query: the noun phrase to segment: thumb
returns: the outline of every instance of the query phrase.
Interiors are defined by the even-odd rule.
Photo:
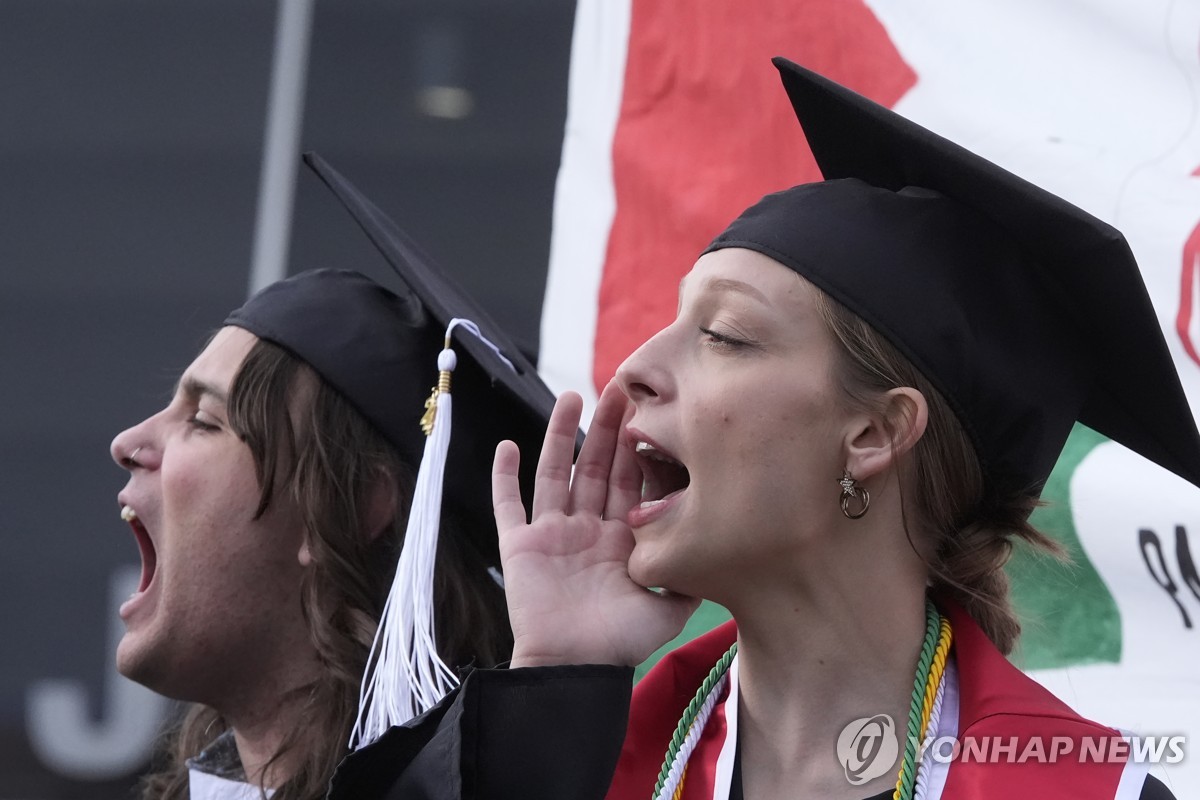
[[[664,590],[659,592],[660,598],[666,609],[665,615],[673,630],[671,638],[678,635],[702,602],[701,598],[677,594]]]

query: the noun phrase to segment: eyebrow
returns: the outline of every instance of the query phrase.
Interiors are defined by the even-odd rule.
[[[227,397],[226,393],[214,385],[191,376],[182,377],[177,386],[175,391],[182,392],[190,398],[198,398],[207,396],[223,405],[227,405]]]
[[[770,305],[769,299],[759,290],[750,284],[733,279],[723,278],[712,278],[703,286],[707,291],[719,293],[735,293],[747,296],[765,305]],[[682,296],[684,284],[688,277],[686,275],[680,280],[679,289],[680,298]]]

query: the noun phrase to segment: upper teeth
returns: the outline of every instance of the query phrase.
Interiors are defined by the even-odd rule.
[[[131,506],[125,504],[122,508],[120,513],[121,519],[127,522],[131,522],[137,519],[137,514]]]
[[[635,446],[635,452],[643,456],[659,461],[670,464],[678,464],[678,462],[660,451],[652,445],[646,442],[638,442]]]

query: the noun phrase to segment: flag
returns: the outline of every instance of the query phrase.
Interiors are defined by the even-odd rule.
[[[626,355],[674,317],[678,283],[702,248],[733,217],[764,193],[820,177],[769,59],[778,54],[816,70],[1048,189],[1124,231],[1135,253],[1193,407],[1200,399],[1200,129],[1195,120],[1200,82],[1200,2],[1096,0],[982,4],[921,0],[785,0],[680,2],[665,0],[580,0],[576,13],[565,137],[555,203],[550,265],[542,322],[540,368],[553,388],[580,390],[589,405]],[[1200,734],[1200,490],[1082,426],[1076,427],[1047,486],[1033,522],[1063,544],[1074,562],[1068,567],[1020,550],[1008,567],[1024,634],[1013,660],[1085,716],[1145,734]],[[1181,797],[1200,793],[1200,758],[1153,770]],[[706,604],[680,638],[690,638],[728,617],[723,610]]]

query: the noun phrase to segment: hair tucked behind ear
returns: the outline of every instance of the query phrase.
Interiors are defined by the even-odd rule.
[[[286,698],[304,724],[296,725],[269,763],[286,763],[288,777],[273,793],[273,800],[313,800],[324,797],[333,770],[344,755],[357,708],[362,675],[403,540],[416,472],[363,416],[307,366],[280,347],[260,340],[252,347],[233,382],[229,402],[230,424],[252,451],[261,492],[258,517],[274,502],[285,501],[298,509],[314,564],[306,571],[297,601],[323,671],[319,680]],[[434,586],[439,654],[451,668],[471,663],[490,667],[510,657],[512,644],[503,593],[488,574],[485,560],[471,545],[454,513],[443,514]],[[143,781],[142,798],[187,798],[187,762],[229,727],[214,709],[193,705],[166,735],[160,757],[161,765]],[[373,539],[367,527],[371,503],[380,490],[388,495],[394,510],[383,531]]]
[[[900,475],[902,482],[901,498],[907,532],[912,521],[918,536],[925,537],[930,548],[914,547],[918,553],[933,552],[929,565],[933,587],[953,597],[969,613],[1002,653],[1010,653],[1021,629],[1009,597],[1010,582],[1003,568],[1011,556],[1014,540],[1022,540],[1060,558],[1064,556],[1061,547],[1027,522],[1038,501],[1033,491],[1012,497],[997,497],[986,482],[972,444],[945,399],[896,348],[846,308],[818,290],[816,307],[843,350],[837,372],[841,388],[855,408],[879,412],[883,392],[906,385],[922,392],[929,406],[926,432],[914,446]]]

